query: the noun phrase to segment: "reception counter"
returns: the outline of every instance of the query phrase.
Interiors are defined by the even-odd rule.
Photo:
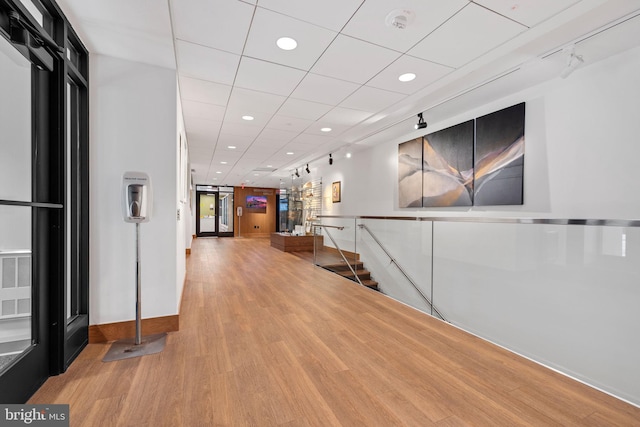
[[[316,236],[310,235],[296,236],[289,233],[271,233],[271,246],[285,252],[313,251],[314,245],[314,238],[317,239],[317,245],[322,248],[323,242],[323,236]]]

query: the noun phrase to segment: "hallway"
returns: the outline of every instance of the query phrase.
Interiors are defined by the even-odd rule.
[[[90,344],[63,375],[50,378],[28,403],[70,403],[71,426],[278,426],[390,426],[397,425],[432,426],[598,425],[623,426],[640,425],[640,409],[627,404],[553,372],[329,272],[298,257],[269,247],[269,239],[200,238],[193,241],[192,252],[187,261],[187,279],[180,312],[180,332],[170,333],[165,350],[158,354],[110,363],[100,361],[110,346],[106,344]]]

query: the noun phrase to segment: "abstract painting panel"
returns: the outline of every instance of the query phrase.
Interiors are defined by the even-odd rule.
[[[399,204],[399,208],[416,207],[422,207],[422,168],[423,138],[421,137],[398,145],[398,182]]]
[[[423,173],[422,206],[429,207],[473,206],[473,154],[474,128],[473,119],[452,127],[435,132],[424,137],[423,150]]]
[[[474,167],[475,175],[474,205],[479,206],[504,205],[523,205],[524,136],[525,116],[525,103],[521,103],[508,108],[480,117],[476,119],[475,163]]]

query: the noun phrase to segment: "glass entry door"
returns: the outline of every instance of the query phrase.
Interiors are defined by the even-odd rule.
[[[197,236],[218,236],[218,192],[212,193],[206,192],[208,193],[197,193],[197,217],[196,232]]]
[[[50,374],[49,360],[51,345],[49,323],[50,305],[50,293],[60,273],[55,264],[52,251],[60,248],[60,239],[50,231],[59,228],[63,205],[52,202],[43,172],[36,161],[47,155],[50,144],[49,135],[44,132],[43,125],[48,119],[48,89],[51,73],[44,65],[36,66],[19,51],[17,46],[0,35],[0,98],[6,101],[0,104],[0,403],[23,403]]]

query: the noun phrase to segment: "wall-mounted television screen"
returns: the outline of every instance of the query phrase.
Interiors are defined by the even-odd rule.
[[[256,213],[266,213],[267,203],[267,197],[265,196],[250,195],[246,197],[246,208],[249,212]]]

